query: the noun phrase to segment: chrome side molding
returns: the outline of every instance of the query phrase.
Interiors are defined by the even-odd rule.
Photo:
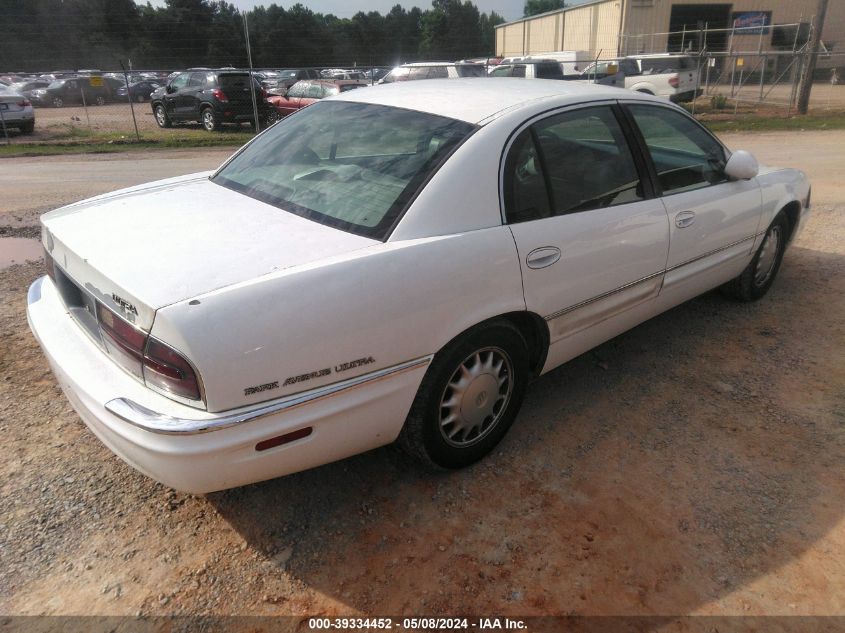
[[[105,403],[106,410],[130,424],[149,432],[170,435],[185,435],[205,433],[241,424],[327,398],[355,388],[427,365],[431,362],[433,355],[429,355],[366,374],[285,397],[268,403],[264,403],[226,415],[202,419],[194,418],[178,418],[156,412],[127,398],[117,398]]]

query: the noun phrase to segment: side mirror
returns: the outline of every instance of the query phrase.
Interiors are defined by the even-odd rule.
[[[749,180],[757,176],[759,171],[759,167],[757,161],[752,154],[746,151],[738,150],[732,154],[725,167],[724,172],[731,180]]]

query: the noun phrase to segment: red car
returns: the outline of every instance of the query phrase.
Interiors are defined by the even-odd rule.
[[[279,118],[284,117],[323,98],[370,85],[366,82],[357,80],[302,80],[291,86],[284,95],[276,95],[268,97],[267,101],[274,107]]]

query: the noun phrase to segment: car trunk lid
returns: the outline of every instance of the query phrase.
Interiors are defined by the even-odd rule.
[[[156,310],[170,304],[277,271],[310,263],[374,245],[376,241],[322,225],[214,184],[203,174],[121,191],[50,212],[41,218],[45,229],[43,242],[56,265],[83,291],[144,330],[149,330]]]

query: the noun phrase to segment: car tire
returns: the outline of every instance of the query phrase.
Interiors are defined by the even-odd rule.
[[[95,104],[98,106],[102,106],[106,104],[106,99],[102,95],[98,95],[95,99]]]
[[[20,134],[30,134],[34,133],[35,122],[33,121],[25,124],[20,127]]]
[[[218,131],[221,126],[220,122],[212,107],[206,107],[201,112],[201,122],[205,130],[209,132]]]
[[[770,225],[764,235],[760,246],[751,261],[742,273],[722,287],[724,293],[738,300],[746,302],[756,301],[764,296],[772,285],[781,265],[790,231],[790,223],[784,212],[780,211]]]
[[[57,108],[60,108],[64,106],[64,102],[62,98],[60,97],[54,97],[52,100],[52,105]]]
[[[135,101],[139,103],[143,103],[146,99],[143,94],[138,94],[136,97]]]
[[[507,321],[495,321],[474,328],[436,354],[423,379],[398,440],[399,446],[406,452],[430,468],[455,469],[470,465],[491,452],[504,436],[513,422],[522,403],[529,376],[529,356],[526,342],[520,331]]]
[[[167,114],[166,110],[162,103],[157,103],[153,109],[154,117],[159,127],[164,128],[168,128],[172,126],[172,122]]]

